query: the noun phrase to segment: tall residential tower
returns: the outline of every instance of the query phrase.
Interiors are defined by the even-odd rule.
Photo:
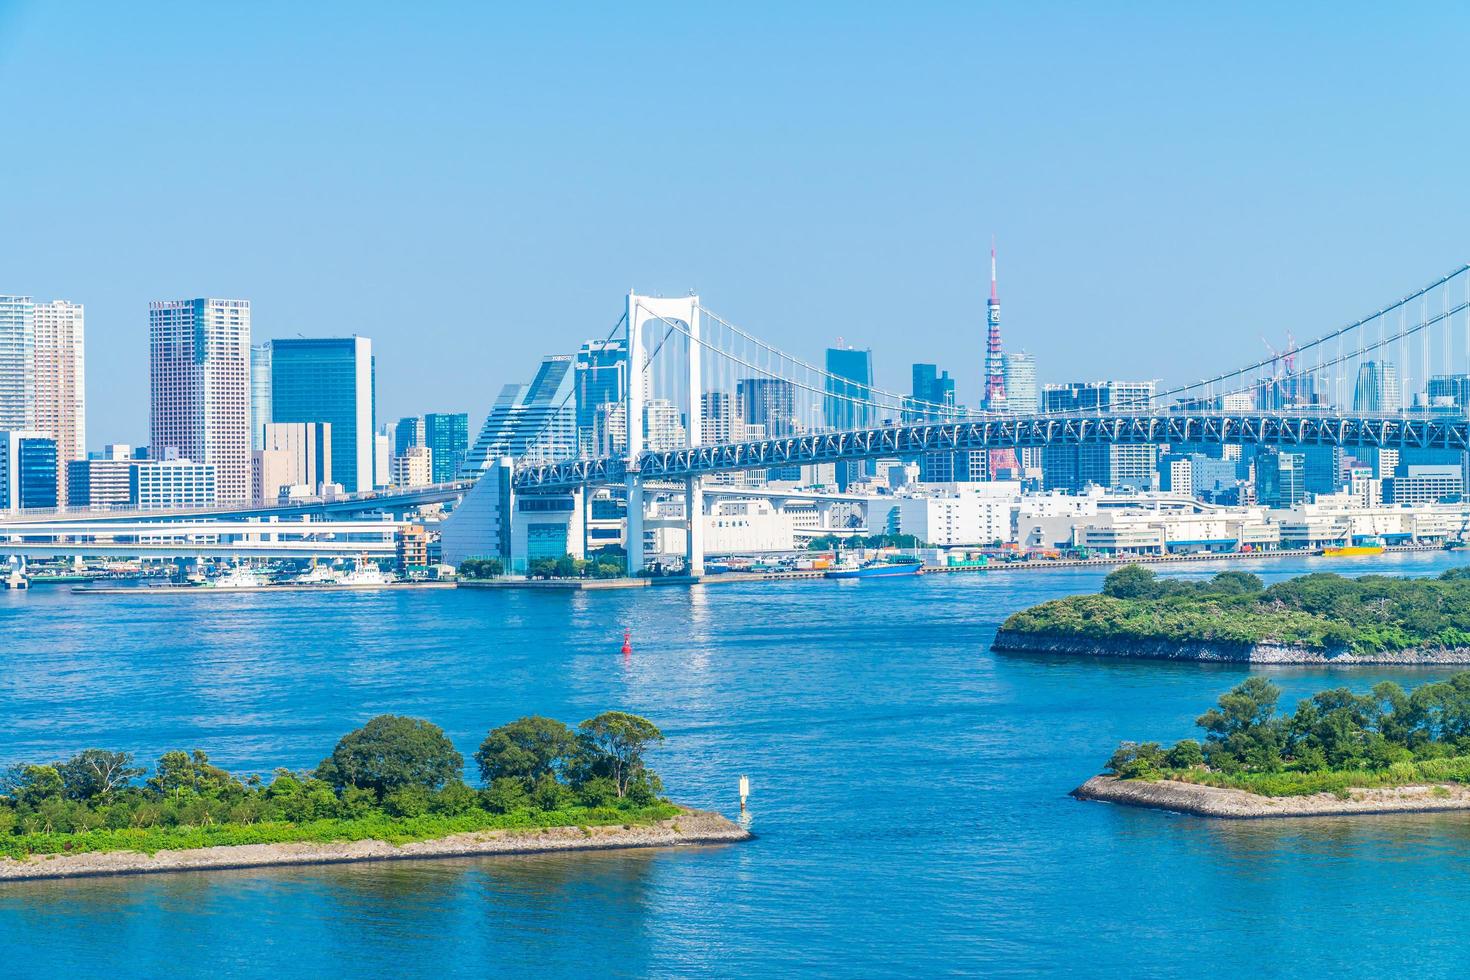
[[[58,501],[67,501],[67,463],[86,457],[85,417],[84,309],[83,305],[57,300],[47,303],[37,303],[34,310],[34,428],[52,436],[56,443],[58,484]]]
[[[34,303],[29,296],[0,295],[0,431],[27,430],[34,420],[33,381],[34,357]]]
[[[199,298],[150,302],[151,452],[155,460],[173,456],[213,466],[214,486],[219,502],[247,502],[251,496],[250,360],[250,301]]]

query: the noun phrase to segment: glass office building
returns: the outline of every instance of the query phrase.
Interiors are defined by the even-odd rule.
[[[348,492],[366,491],[374,488],[375,370],[370,339],[360,337],[308,339],[279,339],[271,341],[271,413],[273,422],[310,422],[331,424],[331,451],[333,479]]]
[[[463,466],[468,452],[468,415],[464,413],[428,413],[423,418],[423,444],[430,449],[431,482],[438,484],[453,481]]]
[[[53,509],[58,506],[58,472],[57,441],[46,433],[22,430],[0,431],[0,510]]]

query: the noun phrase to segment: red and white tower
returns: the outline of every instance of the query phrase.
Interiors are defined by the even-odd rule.
[[[990,294],[987,304],[987,338],[985,364],[984,408],[987,412],[1004,413],[1008,411],[1005,387],[1003,350],[1000,328],[1000,307],[998,299],[995,244],[992,239],[991,260]],[[987,470],[991,479],[995,479],[1000,475],[1019,473],[1019,465],[1015,451],[1011,449],[988,450]]]

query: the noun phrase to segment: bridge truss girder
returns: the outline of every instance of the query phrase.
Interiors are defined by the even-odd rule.
[[[931,422],[641,453],[631,467],[626,460],[608,457],[520,465],[513,478],[517,492],[562,492],[582,486],[624,483],[631,470],[646,479],[676,480],[721,472],[888,457],[911,457],[926,453],[1057,446],[1206,444],[1285,447],[1410,448],[1470,450],[1470,425],[1464,417],[1400,418],[1328,414],[1304,416],[1172,413],[1156,415],[997,418],[959,422]]]

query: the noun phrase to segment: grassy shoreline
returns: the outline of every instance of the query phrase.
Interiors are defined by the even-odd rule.
[[[537,830],[550,828],[649,825],[678,815],[683,810],[672,803],[663,802],[631,809],[612,807],[577,807],[547,811],[520,810],[499,815],[481,811],[457,815],[428,814],[411,817],[394,817],[382,813],[355,819],[329,818],[302,822],[268,821],[258,823],[136,828],[99,828],[77,832],[0,835],[0,857],[20,860],[32,855],[103,853],[125,851],[151,855],[164,850],[174,851],[258,844],[333,843],[372,840],[398,845],[441,838],[457,834],[501,830]]]
[[[20,859],[0,858],[0,886],[38,880],[207,871],[284,868],[302,866],[521,856],[536,854],[601,852],[620,850],[721,845],[751,840],[755,835],[716,812],[671,806],[674,816],[649,821],[569,826],[529,826],[458,832],[395,843],[375,837],[317,843],[295,840],[277,843],[218,843],[210,840],[205,846],[155,851],[119,850],[34,854]],[[441,830],[420,825],[417,831]]]
[[[1042,603],[1011,615],[1000,627],[999,636],[1070,638],[1093,643],[1118,642],[1205,644],[1233,651],[1273,645],[1315,653],[1370,655],[1470,648],[1470,570],[1456,569],[1429,580],[1374,575],[1351,579],[1328,573],[1306,575],[1265,587],[1258,577],[1240,572],[1224,572],[1207,581],[1160,579],[1152,571],[1133,564],[1109,574],[1101,594],[1072,596]]]
[[[1379,769],[1356,769],[1229,773],[1198,767],[1183,769],[1164,769],[1153,775],[1138,777],[1144,781],[1174,781],[1225,789],[1232,789],[1272,798],[1313,795],[1320,793],[1341,793],[1351,789],[1372,789],[1447,783],[1470,785],[1470,755],[1445,758],[1401,762]]]

